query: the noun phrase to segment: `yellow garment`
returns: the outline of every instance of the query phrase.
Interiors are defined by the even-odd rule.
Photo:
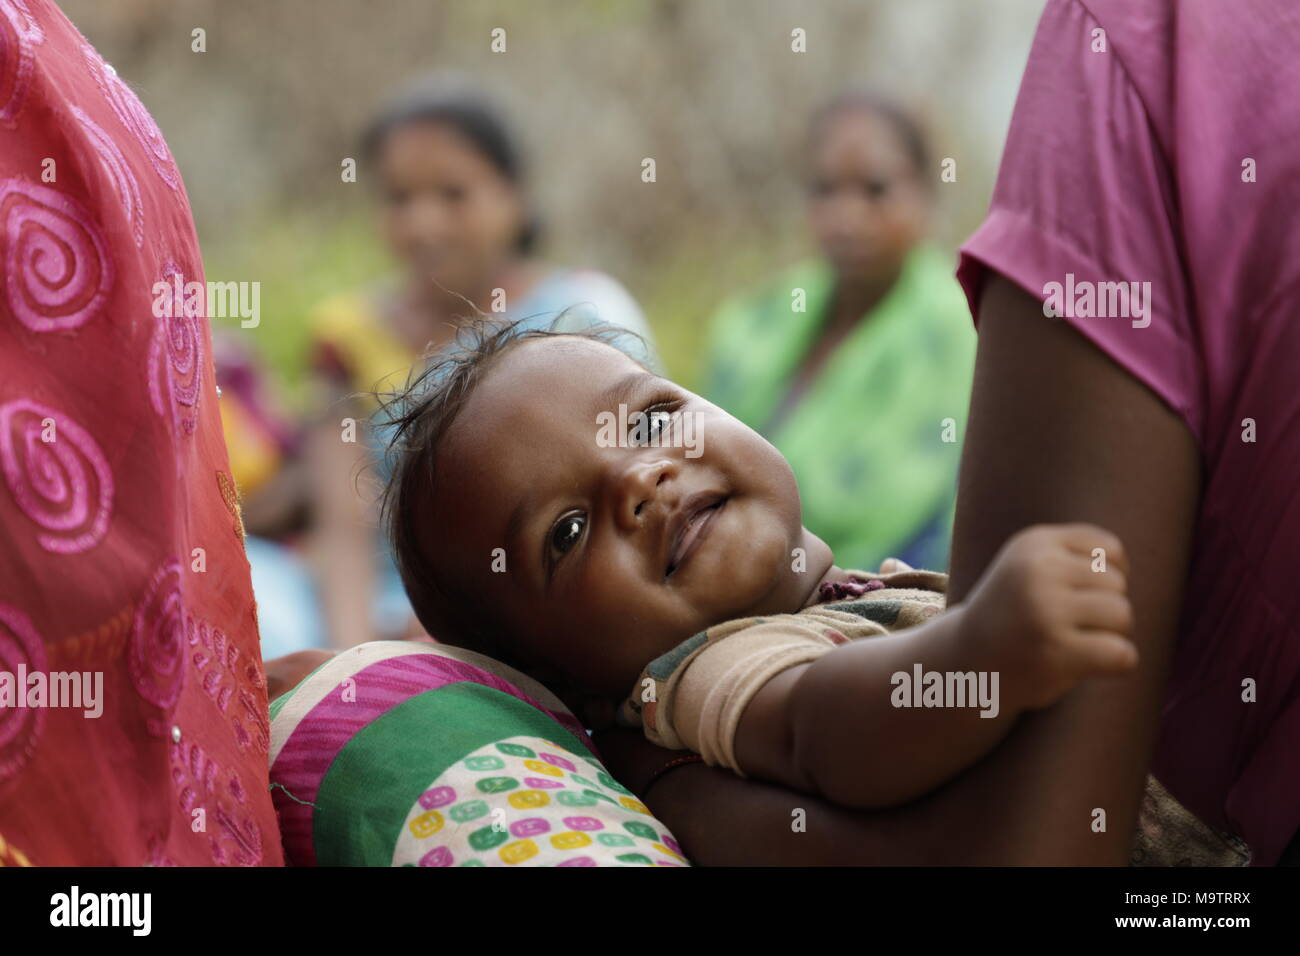
[[[308,320],[316,346],[333,350],[343,362],[350,376],[350,388],[362,394],[368,406],[377,404],[370,393],[391,391],[403,385],[411,368],[420,357],[419,352],[402,341],[378,315],[369,296],[364,291],[338,295],[323,302],[311,313]]]
[[[277,472],[283,460],[280,447],[257,421],[251,416],[238,396],[229,392],[220,396],[219,408],[229,456],[230,470],[241,496],[249,496]]]

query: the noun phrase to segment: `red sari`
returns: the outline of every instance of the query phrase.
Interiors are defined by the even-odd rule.
[[[154,284],[205,280],[191,213],[179,172],[155,123],[138,99],[50,0],[0,0],[0,864],[282,864],[277,825],[268,791],[268,705],[242,527],[221,429],[207,317],[161,308]],[[97,704],[88,706],[97,679],[102,682]]]

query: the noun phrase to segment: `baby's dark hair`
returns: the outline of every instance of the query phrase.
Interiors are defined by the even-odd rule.
[[[535,319],[510,321],[483,319],[469,323],[460,328],[454,345],[436,353],[412,371],[403,389],[380,397],[379,427],[391,432],[386,453],[389,477],[382,499],[382,523],[389,538],[394,560],[416,617],[429,634],[439,640],[481,652],[513,666],[525,666],[509,626],[480,595],[463,593],[441,580],[422,535],[437,484],[440,446],[487,370],[506,352],[523,341],[541,338],[583,338],[619,348],[640,364],[645,365],[629,347],[633,342],[644,344],[639,335],[625,328],[596,322],[578,331],[557,330],[568,314],[563,312],[546,328],[537,328]]]

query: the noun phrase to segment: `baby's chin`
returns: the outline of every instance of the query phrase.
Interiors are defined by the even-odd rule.
[[[746,549],[740,562],[720,575],[710,595],[720,600],[710,601],[708,610],[700,609],[710,622],[707,626],[738,618],[764,614],[795,612],[801,607],[800,599],[805,590],[809,558],[800,551],[801,544],[789,545],[784,542],[760,542]]]

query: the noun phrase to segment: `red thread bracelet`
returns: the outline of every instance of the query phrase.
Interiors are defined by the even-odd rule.
[[[688,754],[670,760],[653,773],[642,789],[643,794],[649,791],[652,785],[661,777],[673,769],[692,763],[703,763],[703,758],[698,754]]]

